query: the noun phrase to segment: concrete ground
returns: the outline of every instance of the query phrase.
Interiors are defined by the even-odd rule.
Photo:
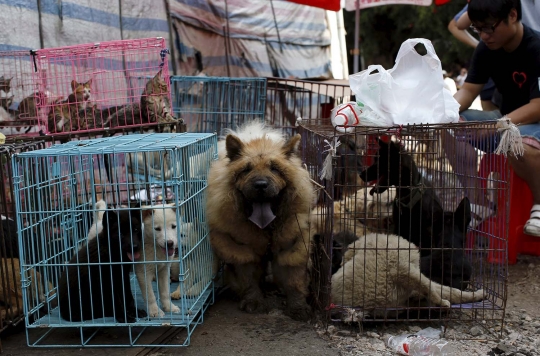
[[[293,321],[281,313],[283,299],[273,295],[268,296],[273,309],[269,314],[248,314],[239,310],[236,303],[229,294],[225,293],[216,297],[217,302],[209,307],[204,317],[204,323],[196,328],[191,337],[191,345],[186,348],[166,348],[158,346],[151,348],[136,347],[132,348],[54,348],[29,348],[26,343],[26,336],[22,324],[17,330],[9,329],[1,335],[3,356],[19,355],[38,356],[59,355],[63,356],[82,355],[133,356],[160,356],[165,355],[198,356],[230,355],[235,356],[327,356],[350,355],[334,341],[320,338],[314,325]],[[540,333],[540,312],[538,306],[538,297],[540,289],[540,257],[520,256],[517,264],[509,267],[507,312],[523,314],[519,323],[508,319],[507,326],[526,336]],[[182,328],[168,328],[164,327],[146,332],[143,341],[148,343],[167,344],[182,342],[185,335]],[[365,355],[387,355],[388,351],[379,338],[371,338],[361,345]],[[110,329],[102,331],[99,335],[103,343],[112,344],[119,340],[122,332]],[[381,324],[374,328],[364,328],[364,333],[360,332],[360,341],[377,331],[381,335],[386,331]],[[55,337],[60,340],[76,336],[67,330],[57,330]],[[364,347],[368,343],[378,342],[375,346],[381,346],[381,352],[370,351]],[[472,350],[472,344],[467,344],[465,355],[486,355]],[[425,322],[411,325],[419,329],[427,326]],[[520,344],[526,343],[527,337],[519,339]],[[482,342],[466,341],[481,346]]]

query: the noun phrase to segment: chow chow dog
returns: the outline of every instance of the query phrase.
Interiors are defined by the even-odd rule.
[[[159,205],[142,207],[142,214],[144,229],[144,248],[141,261],[148,261],[144,264],[136,264],[135,269],[135,273],[144,299],[147,303],[148,316],[152,317],[161,317],[165,315],[164,311],[166,312],[179,313],[181,308],[171,303],[170,288],[170,270],[177,245],[178,236],[177,235],[178,225],[175,204],[163,204]],[[155,278],[156,272],[160,299],[163,310],[159,308],[152,286],[152,282]]]
[[[226,264],[229,285],[240,297],[240,309],[248,312],[265,311],[266,306],[260,284],[265,276],[266,266],[270,261],[274,281],[285,292],[287,300],[286,314],[297,320],[306,320],[310,318],[311,311],[306,301],[308,293],[310,258],[309,214],[315,199],[315,195],[308,171],[303,168],[297,153],[301,135],[296,135],[287,140],[280,131],[266,128],[260,122],[251,122],[235,131],[229,131],[225,140],[218,143],[218,160],[213,163],[209,173],[206,208],[211,244],[217,257]]]
[[[72,257],[62,275],[59,283],[58,292],[59,307],[62,318],[68,321],[81,321],[113,316],[120,323],[130,323],[135,322],[137,317],[141,318],[147,315],[145,311],[137,308],[132,294],[129,275],[133,268],[133,262],[139,258],[142,244],[142,236],[140,216],[140,210],[124,211],[116,212],[108,209],[104,214],[102,223],[103,229]]]
[[[466,303],[479,301],[483,299],[483,290],[468,292],[438,284],[421,273],[420,268],[420,254],[416,246],[403,238],[396,235],[389,235],[372,233],[361,237],[350,245],[344,256],[344,264],[332,277],[331,297],[333,303],[353,307],[362,307],[364,316],[386,317],[389,308],[406,307],[410,297],[422,296],[427,298],[429,302],[437,306],[448,307],[453,303]]]

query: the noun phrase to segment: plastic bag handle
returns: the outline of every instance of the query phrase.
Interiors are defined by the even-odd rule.
[[[396,57],[396,63],[406,54],[412,51],[417,54],[420,55],[414,48],[417,44],[423,44],[426,49],[427,53],[426,55],[438,61],[440,61],[430,40],[421,38],[412,38],[414,39],[409,39],[404,42],[401,46]]]

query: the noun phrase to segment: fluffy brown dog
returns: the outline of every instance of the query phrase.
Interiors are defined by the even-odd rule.
[[[282,288],[287,297],[287,314],[296,320],[307,320],[310,316],[310,309],[306,301],[309,281],[309,251],[310,247],[309,224],[309,214],[314,198],[314,192],[308,172],[303,168],[297,153],[301,135],[295,136],[286,141],[281,132],[265,128],[261,123],[249,123],[236,132],[231,131],[218,147],[219,159],[211,167],[208,180],[207,217],[210,229],[210,240],[216,256],[226,263],[230,287],[241,297],[240,308],[248,312],[265,311],[266,307],[260,285],[264,277],[266,263],[271,262],[274,281]]]

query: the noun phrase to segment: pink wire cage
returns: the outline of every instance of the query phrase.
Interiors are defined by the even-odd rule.
[[[37,78],[32,61],[32,57],[30,51],[24,50],[18,51],[0,51],[0,132],[9,137],[17,137],[38,136],[45,128],[43,123],[39,121],[35,104],[39,97],[37,89]]]
[[[143,98],[154,96],[170,103],[170,85],[167,53],[164,37],[142,39],[110,41],[36,50],[32,52],[36,73],[38,92],[47,93],[47,100],[38,101],[40,120],[45,123],[45,133],[50,134],[96,132],[108,129],[141,127],[145,129],[153,129],[160,123],[141,104]],[[156,76],[160,77],[162,83],[167,87],[149,92],[146,88],[150,81]],[[153,111],[162,114],[164,109],[155,107]]]

